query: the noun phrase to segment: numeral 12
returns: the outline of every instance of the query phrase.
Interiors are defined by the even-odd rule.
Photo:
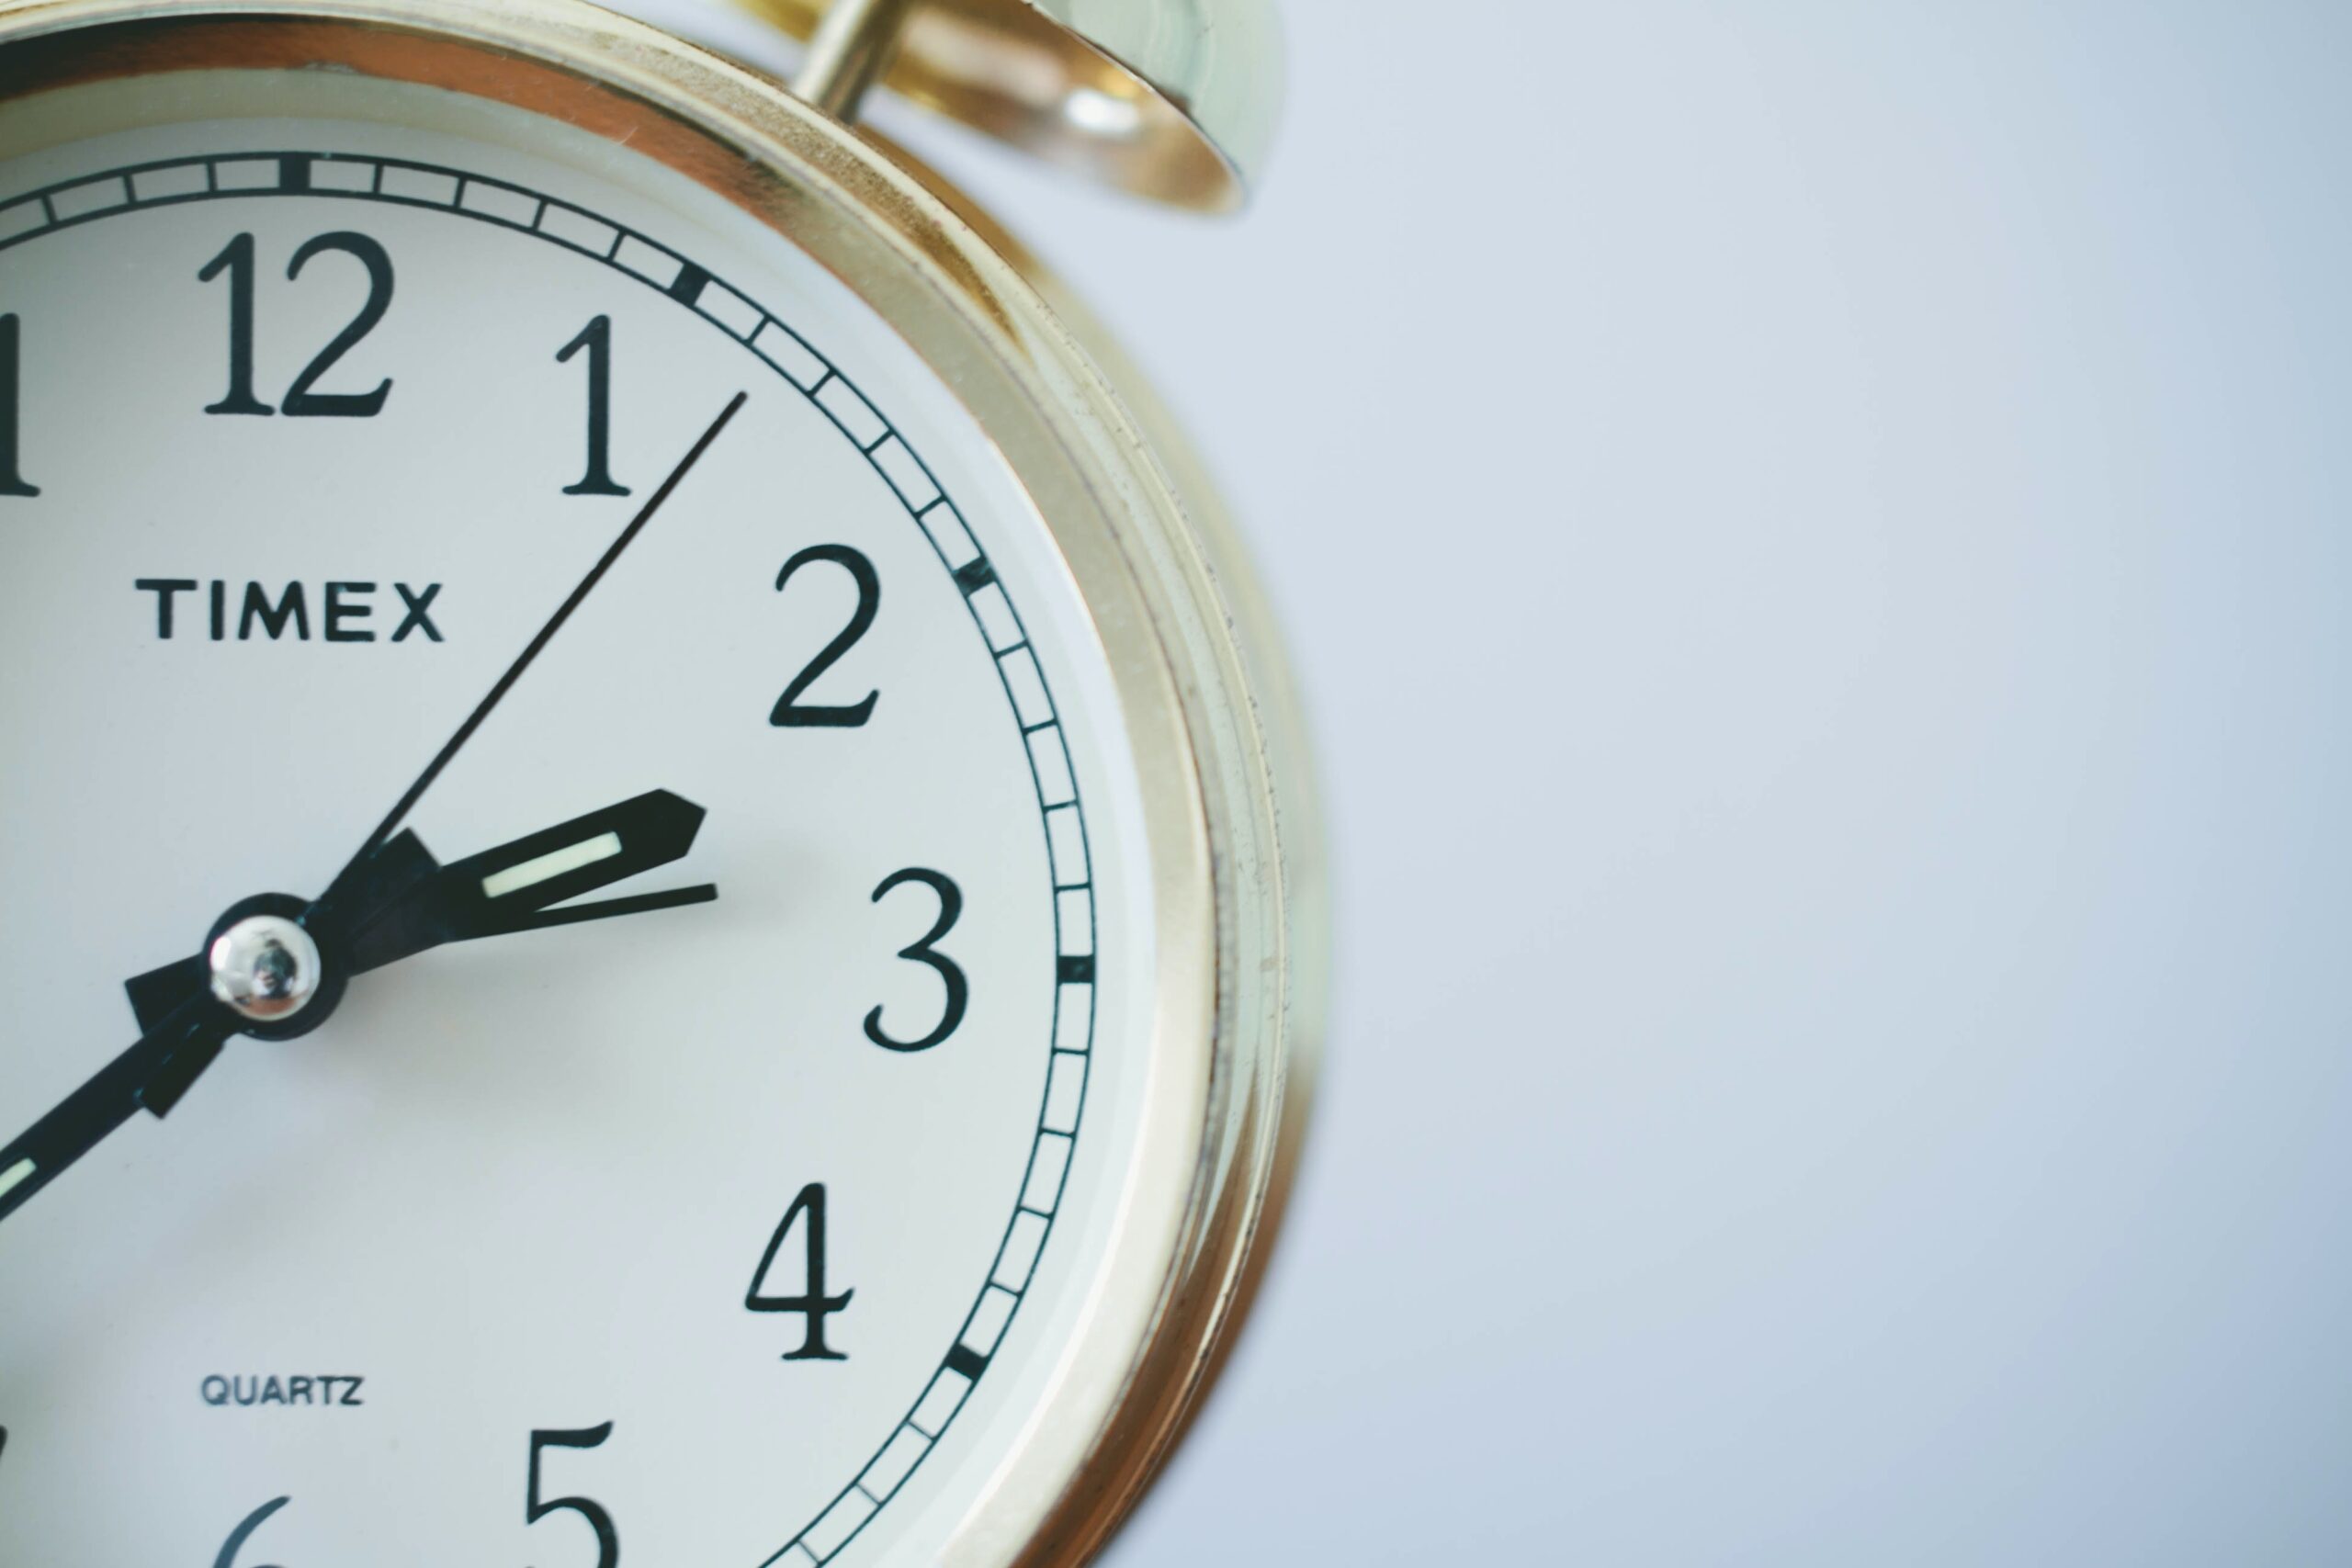
[[[368,236],[352,231],[335,231],[313,237],[296,251],[288,267],[288,280],[297,280],[311,258],[329,252],[351,255],[365,266],[369,291],[358,313],[315,355],[286,392],[281,412],[260,400],[254,394],[255,243],[251,232],[238,234],[198,276],[199,282],[210,282],[226,271],[230,292],[230,385],[224,399],[207,406],[207,413],[231,415],[269,415],[278,411],[290,417],[372,417],[382,411],[392,383],[389,378],[366,393],[322,393],[312,389],[319,379],[375,328],[388,311],[395,288],[392,263],[381,244]]]

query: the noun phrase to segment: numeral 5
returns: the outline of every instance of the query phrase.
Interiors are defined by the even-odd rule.
[[[594,1449],[603,1445],[612,1434],[614,1424],[608,1421],[593,1428],[537,1430],[531,1434],[526,1494],[526,1524],[534,1524],[553,1513],[567,1511],[576,1513],[589,1523],[599,1547],[595,1568],[616,1568],[619,1561],[616,1529],[610,1515],[599,1503],[584,1497],[566,1496],[540,1500],[542,1450],[547,1448]]]

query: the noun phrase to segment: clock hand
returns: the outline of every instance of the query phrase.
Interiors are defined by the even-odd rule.
[[[413,832],[402,831],[374,854],[355,885],[364,895],[344,905],[345,914],[315,905],[302,914],[301,923],[322,952],[330,1009],[348,978],[447,943],[715,901],[718,887],[706,884],[582,904],[566,901],[676,861],[688,853],[706,815],[702,808],[668,791],[653,791],[444,866],[436,863]],[[191,998],[210,989],[214,970],[207,953],[197,953],[130,978],[124,987],[141,1027],[158,1025]],[[143,1087],[143,1103],[159,1116],[167,1113],[220,1052],[181,1051],[158,1063]],[[305,1029],[323,1021],[322,1010],[302,1019]]]
[[[5,1217],[141,1108],[164,1115],[218,1055],[229,1036],[252,1024],[209,995],[200,993],[169,1009],[141,1039],[0,1153],[0,1219]],[[406,851],[393,851],[393,835],[410,811],[628,547],[748,400],[741,391],[731,399],[421,773],[319,898],[300,909],[295,941],[311,942],[299,928],[356,929],[349,916],[398,906],[400,893],[379,905],[387,885],[405,893],[440,885],[427,881],[437,870],[411,834]],[[594,907],[549,911],[544,905],[570,895],[556,893],[491,914],[484,929],[468,929],[471,900],[453,895],[448,918],[394,928],[422,945],[390,952],[392,957],[464,937],[599,918]],[[608,901],[605,915],[638,912],[715,896],[714,888]],[[189,976],[188,960],[130,983],[134,1003]],[[309,1028],[331,1010],[345,974],[325,971],[310,978],[334,987],[306,1007],[299,1025]],[[576,863],[538,880],[581,892],[604,883],[576,881],[586,868]],[[537,886],[518,864],[503,867],[506,893],[519,894]],[[485,878],[481,905],[497,905]]]
[[[398,897],[356,921],[341,944],[347,974],[361,974],[442,944],[708,901],[717,897],[717,887],[706,885],[579,905],[566,901],[684,857],[706,817],[702,808],[668,791],[654,791],[442,867],[409,886]]]
[[[317,933],[356,930],[368,923],[401,893],[440,869],[413,835],[393,836],[400,824],[664,503],[749,398],[741,391],[731,399],[424,770],[325,890],[300,913],[300,924]],[[201,955],[137,976],[126,985],[141,1022],[168,1010],[179,998],[209,982]],[[670,895],[649,895],[613,902],[608,908],[548,911],[510,929],[570,923],[610,914],[642,912],[715,897],[715,890],[690,889]],[[181,1081],[160,1091],[166,1111],[209,1063],[209,1056],[184,1066]],[[568,897],[599,884],[590,884],[553,897]]]
[[[413,833],[401,833],[345,874],[337,908],[324,908],[324,900],[306,904],[296,898],[247,900],[214,927],[215,937],[225,924],[257,902],[277,914],[295,916],[315,944],[338,953],[345,932],[372,919],[417,892],[443,869]],[[209,992],[213,979],[209,941],[206,949],[132,977],[123,984],[135,1016],[141,1028],[153,1027],[191,998]],[[168,1111],[204,1066],[182,1066],[186,1077],[175,1092],[150,1082],[147,1104],[160,1115]],[[339,963],[334,968],[330,1005],[337,998],[348,970]]]
[[[643,529],[747,400],[748,393],[738,392],[703,433],[610,546],[392,807],[317,903],[332,905],[346,891],[345,886],[389,840],[407,815]]]
[[[437,865],[413,833],[401,833],[380,849],[351,886],[370,895],[349,929],[319,932],[341,960],[334,989],[313,998],[310,1006],[331,1010],[342,979],[452,942],[711,901],[718,890],[708,884],[582,904],[562,902],[683,858],[697,836],[705,811],[670,792],[656,790],[445,866]],[[125,984],[145,1033],[0,1153],[0,1219],[4,1219],[141,1110],[165,1116],[249,1021],[213,996],[213,959],[200,953],[149,972]]]
[[[236,1027],[237,1018],[208,994],[198,994],[170,1011],[134,1043],[0,1152],[0,1220],[14,1213],[51,1180],[104,1140],[145,1104],[144,1086],[159,1066],[178,1057],[194,1056],[209,1061]]]

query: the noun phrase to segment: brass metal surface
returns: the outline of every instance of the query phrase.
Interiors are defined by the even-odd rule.
[[[1240,208],[1262,175],[1280,111],[1283,73],[1282,35],[1272,0],[911,0],[892,62],[882,78],[893,91],[1006,142],[1145,197],[1205,212]],[[829,11],[828,0],[735,0],[736,4],[804,40],[817,35]]]
[[[837,119],[854,121],[865,93],[896,55],[911,0],[835,0],[808,40],[808,53],[790,85],[795,95]]]

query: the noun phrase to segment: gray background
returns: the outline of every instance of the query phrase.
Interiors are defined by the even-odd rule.
[[[1202,440],[1252,527],[1317,718],[1340,879],[1339,1005],[1308,1179],[1262,1313],[1204,1427],[1112,1559],[1116,1568],[1246,1562],[2317,1562],[2352,1560],[2352,1317],[2346,678],[2352,502],[2352,12],[2334,5],[1292,2],[1293,110],[1261,206],[1239,225],[1201,224],[1093,196],[944,134],[923,136],[1117,322]]]

